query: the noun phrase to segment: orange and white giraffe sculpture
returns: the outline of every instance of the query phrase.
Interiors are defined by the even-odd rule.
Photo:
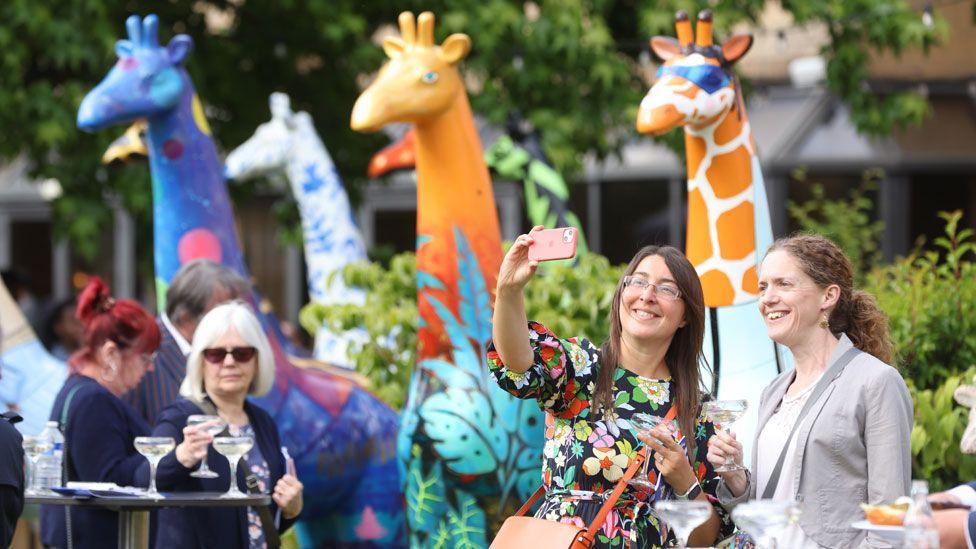
[[[659,36],[651,39],[651,48],[663,61],[656,80],[639,107],[637,126],[639,133],[659,135],[678,127],[684,127],[688,184],[687,256],[699,273],[709,313],[704,353],[713,370],[712,389],[720,398],[748,398],[751,408],[758,405],[760,390],[785,367],[786,357],[770,341],[756,303],[758,296],[757,265],[773,238],[760,164],[740,88],[730,67],[752,47],[751,35],[735,35],[720,45],[713,44],[711,12],[704,10],[699,15],[695,36],[687,14],[679,11],[676,18],[677,39]],[[739,427],[739,440],[751,441],[756,414],[748,414]]]

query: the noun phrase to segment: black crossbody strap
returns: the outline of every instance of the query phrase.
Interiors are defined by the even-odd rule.
[[[261,505],[254,508],[259,517],[266,544],[269,549],[278,549],[281,545],[280,537],[270,512],[269,506]],[[247,491],[252,494],[262,494],[257,475],[253,473],[246,456],[242,456],[240,461],[245,470],[245,482]],[[206,395],[201,401],[192,401],[204,412],[208,415],[218,416],[217,408]],[[230,471],[232,482],[236,482],[236,471]],[[227,433],[227,428],[220,434]]]
[[[854,347],[852,347],[846,351],[822,377],[811,393],[800,412],[785,443],[762,494],[762,500],[771,498],[775,490],[782,472],[786,455],[794,435],[809,411],[833,380],[861,351]]]

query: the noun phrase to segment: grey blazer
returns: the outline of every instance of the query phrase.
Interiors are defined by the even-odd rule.
[[[794,477],[793,493],[802,510],[800,525],[806,535],[822,546],[834,548],[865,547],[891,547],[888,543],[873,535],[865,537],[864,532],[851,528],[850,523],[864,519],[859,503],[877,504],[891,501],[910,492],[911,472],[910,435],[913,423],[913,405],[907,386],[898,371],[869,354],[861,353],[836,375],[822,395],[812,406],[794,439],[798,445],[794,471],[783,470],[782,475]],[[756,465],[758,459],[776,461],[780,455],[757,455],[759,434],[778,407],[795,377],[795,371],[791,370],[778,376],[762,392],[758,413],[759,417],[753,448],[752,463]],[[728,508],[756,496],[756,484],[750,474],[748,490],[741,496],[734,498],[722,481],[717,488],[718,499]],[[854,345],[843,333],[828,365],[828,370],[842,354]]]

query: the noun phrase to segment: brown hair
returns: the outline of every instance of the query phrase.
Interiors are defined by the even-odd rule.
[[[812,279],[817,286],[823,289],[835,284],[841,288],[837,303],[830,312],[828,320],[830,330],[835,336],[845,332],[857,348],[874,356],[889,365],[892,359],[892,348],[887,317],[878,305],[874,296],[853,287],[853,267],[849,259],[838,245],[824,236],[812,234],[796,234],[776,241],[767,249],[767,254],[780,250],[784,251],[797,261],[804,273]]]
[[[613,409],[615,396],[613,392],[615,372],[620,360],[620,341],[622,333],[622,326],[619,313],[624,285],[622,278],[633,274],[642,260],[651,256],[658,256],[662,258],[676,281],[685,305],[685,326],[677,330],[665,355],[665,362],[669,370],[674,386],[672,402],[679,405],[677,417],[680,429],[687,436],[694,437],[695,425],[702,399],[700,366],[706,365],[702,352],[705,318],[703,291],[696,271],[682,252],[670,246],[645,246],[638,251],[629,263],[616,287],[609,316],[610,324],[610,335],[601,347],[600,360],[601,367],[596,380],[594,395],[594,408],[604,414]],[[689,444],[689,453],[694,445]]]

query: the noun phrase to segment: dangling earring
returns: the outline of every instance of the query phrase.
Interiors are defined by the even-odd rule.
[[[820,328],[825,329],[823,330],[828,330],[830,327],[827,313],[824,313],[823,317],[821,319],[818,324]]]

